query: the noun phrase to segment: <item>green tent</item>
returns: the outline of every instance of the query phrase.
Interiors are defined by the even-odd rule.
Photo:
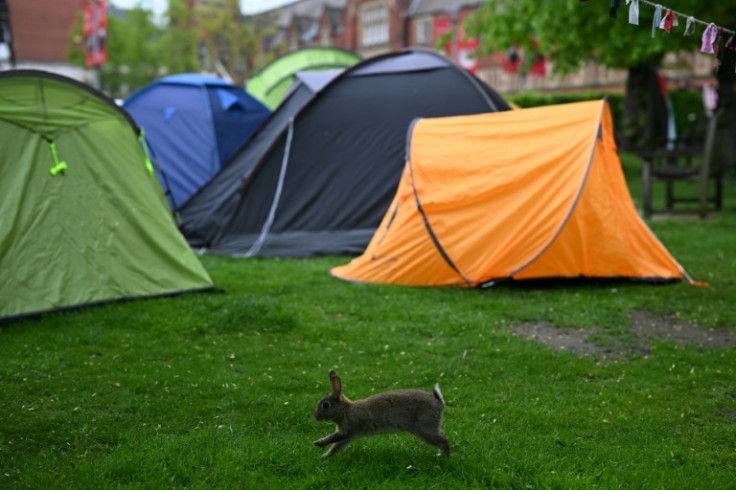
[[[300,71],[318,71],[339,69],[349,67],[361,61],[361,57],[353,52],[337,48],[325,47],[309,47],[287,53],[272,61],[256,73],[249,81],[246,87],[246,91],[273,111],[277,108],[286,95],[294,80],[294,75]]]
[[[115,105],[113,100],[83,84],[61,76],[34,70],[0,71],[0,235],[0,322],[22,316],[76,306],[127,298],[156,296],[212,288],[212,280],[178,231],[150,162],[137,126],[126,112]]]

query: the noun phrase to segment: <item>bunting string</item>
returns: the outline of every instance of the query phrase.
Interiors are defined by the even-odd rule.
[[[702,35],[701,53],[715,54],[718,61],[718,69],[721,69],[723,62],[723,49],[736,50],[736,31],[716,25],[714,22],[706,22],[649,0],[626,0],[626,4],[629,5],[629,24],[639,25],[639,10],[640,3],[653,8],[654,9],[651,38],[655,38],[658,27],[670,34],[673,28],[679,25],[678,18],[686,19],[686,25],[684,31],[684,37],[694,34],[696,24],[706,26]],[[609,13],[610,18],[617,18],[617,12],[621,5],[621,0],[611,0],[611,7]],[[591,0],[580,0],[580,2],[588,2]]]
[[[718,60],[719,71],[723,61],[723,49],[736,50],[736,31],[716,25],[714,22],[707,22],[649,0],[626,0],[626,4],[629,5],[628,19],[630,24],[639,25],[639,19],[640,3],[654,9],[651,37],[655,39],[658,28],[671,34],[673,28],[679,25],[678,18],[687,19],[684,31],[684,36],[690,36],[695,33],[695,24],[705,26],[702,36],[701,52],[715,55]],[[621,5],[620,0],[611,0],[610,17],[617,18],[617,11]],[[579,0],[586,3],[591,0]]]
[[[647,0],[633,0],[636,3],[644,4],[655,9],[659,8],[661,13],[664,8],[665,12],[670,11],[679,18],[687,19],[687,26],[693,26],[696,24],[701,25],[707,28],[714,23],[704,21],[693,17],[686,14]],[[736,32],[736,31],[718,26],[724,34],[729,34],[733,36]],[[627,0],[628,5],[632,0]]]

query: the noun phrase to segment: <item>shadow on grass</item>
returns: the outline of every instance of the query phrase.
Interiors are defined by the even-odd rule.
[[[579,277],[561,277],[537,279],[526,279],[522,280],[506,279],[502,279],[491,283],[486,286],[481,286],[482,289],[495,288],[508,288],[514,290],[542,290],[565,289],[575,290],[580,289],[622,287],[629,286],[648,285],[663,286],[677,284],[683,282],[679,279],[662,279],[658,278],[646,279],[618,277],[602,278]]]

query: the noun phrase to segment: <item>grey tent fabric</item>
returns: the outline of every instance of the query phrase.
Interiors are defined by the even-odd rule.
[[[217,229],[225,228],[237,202],[236,198],[248,181],[250,173],[260,159],[274,147],[293,116],[322,88],[340,74],[342,70],[323,71],[314,77],[304,77],[302,73],[297,74],[296,79],[288,94],[277,111],[273,112],[251,139],[232,159],[222,170],[213,177],[209,184],[202,187],[179,212],[181,227],[191,246],[198,248],[204,247],[213,240]],[[304,83],[303,78],[309,80]]]
[[[340,69],[338,70],[330,70],[310,72],[298,72],[295,74],[296,84],[295,88],[299,87],[301,84],[305,84],[314,94],[321,90],[344,70]]]
[[[439,57],[432,52],[425,52],[417,51],[412,56],[388,57],[377,62],[371,63],[365,63],[355,68],[352,75],[365,75],[395,73],[436,69],[447,68],[447,60]]]
[[[510,109],[508,105],[494,90],[435,51],[412,48],[368,59],[346,70],[316,93],[304,86],[294,91],[290,99],[272,115],[273,124],[266,123],[250,144],[245,145],[227,167],[181,210],[182,230],[192,246],[204,248],[213,253],[236,256],[306,256],[362,253],[385,213],[396,190],[404,164],[405,135],[414,118],[473,114]]]

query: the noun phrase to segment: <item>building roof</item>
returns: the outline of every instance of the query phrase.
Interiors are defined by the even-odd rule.
[[[477,7],[483,4],[484,0],[413,0],[408,11],[408,16],[411,17],[437,13],[455,11],[460,10],[464,8]]]
[[[288,26],[294,17],[301,18],[307,18],[318,19],[324,14],[325,10],[342,9],[346,8],[347,0],[299,0],[295,2],[278,8],[278,16],[277,25],[282,26]]]

